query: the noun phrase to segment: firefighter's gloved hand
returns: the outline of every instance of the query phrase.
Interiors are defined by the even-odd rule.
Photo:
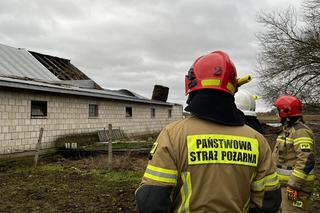
[[[293,201],[297,200],[298,196],[298,191],[288,186],[286,189],[288,200],[292,200]]]

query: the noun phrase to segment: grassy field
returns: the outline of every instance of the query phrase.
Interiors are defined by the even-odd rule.
[[[104,154],[100,154],[92,156],[88,156],[78,159],[80,155],[73,155],[77,159],[64,158],[58,154],[47,156],[42,156],[37,167],[33,166],[33,158],[25,158],[6,160],[0,161],[0,212],[11,213],[33,212],[37,213],[48,212],[52,213],[61,212],[135,212],[134,192],[140,182],[147,163],[148,153],[140,154],[133,152],[122,152],[122,154],[114,154],[112,171],[108,169],[108,156]],[[125,142],[113,144],[113,150],[124,149],[149,148],[152,144],[151,140],[148,142]],[[270,133],[265,136],[271,141],[275,138],[275,129],[268,127]],[[320,172],[320,153],[317,152],[317,168]],[[312,128],[318,135],[320,131],[319,125],[313,125]],[[320,178],[315,187],[316,191],[320,193]],[[320,200],[316,200],[315,213],[320,207]],[[320,138],[317,137],[316,145],[319,152],[320,149]],[[264,121],[268,121],[271,117],[264,117]],[[314,199],[319,199],[316,194]]]

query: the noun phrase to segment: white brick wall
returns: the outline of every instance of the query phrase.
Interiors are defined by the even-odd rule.
[[[108,124],[112,124],[114,128],[120,128],[127,134],[135,135],[159,132],[165,125],[171,122],[182,118],[182,106],[165,106],[136,103],[102,99],[88,98],[77,96],[59,95],[22,91],[5,91],[0,91],[0,154],[6,154],[34,150],[37,142],[40,128],[43,127],[44,131],[42,141],[42,148],[48,148],[53,147],[53,141],[59,136],[69,134],[91,132],[99,129],[108,128]],[[31,100],[40,101],[47,101],[47,118],[39,118],[37,119],[31,118]],[[99,118],[88,118],[89,104],[97,104],[99,109]],[[132,107],[133,118],[125,118],[125,106]],[[156,108],[156,118],[151,118],[151,108]],[[172,117],[168,119],[168,110],[172,109]]]

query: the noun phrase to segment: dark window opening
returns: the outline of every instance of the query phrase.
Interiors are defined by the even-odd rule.
[[[125,108],[126,114],[127,119],[128,118],[132,117],[132,107],[127,107]]]
[[[168,118],[171,118],[172,116],[172,110],[170,108],[168,111]]]
[[[151,108],[151,118],[155,118],[155,108]]]
[[[94,104],[89,104],[89,118],[93,118],[98,117],[98,105]]]
[[[47,101],[31,101],[31,117],[46,117],[47,115]]]

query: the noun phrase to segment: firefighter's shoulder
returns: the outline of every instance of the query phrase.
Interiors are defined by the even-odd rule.
[[[306,125],[302,123],[298,122],[300,123],[295,123],[297,124],[293,125],[293,127],[296,131],[301,130],[310,130],[310,128]]]
[[[187,127],[189,125],[193,125],[194,121],[198,120],[200,119],[198,119],[194,116],[191,115],[191,116],[186,117],[170,123],[165,126],[164,129],[168,131],[172,131],[176,132],[182,129]]]

